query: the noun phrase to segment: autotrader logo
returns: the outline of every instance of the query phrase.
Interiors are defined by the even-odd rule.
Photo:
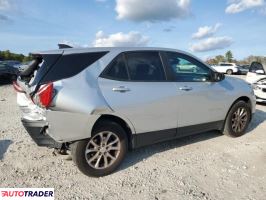
[[[20,199],[25,199],[36,200],[34,199],[43,200],[41,199],[50,200],[54,200],[54,188],[0,188],[0,200],[4,200],[7,199],[11,200]]]

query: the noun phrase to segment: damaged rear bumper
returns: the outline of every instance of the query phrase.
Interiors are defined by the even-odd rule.
[[[53,148],[59,149],[62,147],[63,143],[59,143],[57,142],[48,135],[46,133],[47,124],[45,120],[39,120],[35,121],[22,118],[24,119],[21,120],[23,125],[31,137],[38,146]]]

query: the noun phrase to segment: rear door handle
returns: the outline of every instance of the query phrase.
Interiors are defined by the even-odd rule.
[[[192,87],[184,86],[182,87],[180,87],[179,90],[188,91],[192,90],[193,88]]]
[[[114,87],[112,90],[115,92],[126,92],[130,91],[130,89],[124,86],[120,86],[118,87]]]

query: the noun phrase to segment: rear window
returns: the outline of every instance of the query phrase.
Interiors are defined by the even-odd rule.
[[[258,62],[253,62],[250,67],[249,69],[249,73],[250,72],[256,73],[257,70],[263,70],[264,74],[265,72],[262,64]]]
[[[36,75],[35,76],[35,77],[31,85],[35,85],[40,82],[43,77],[56,62],[61,56],[61,54],[44,54],[46,55],[42,55],[42,59],[43,59],[41,66],[38,70]]]
[[[55,81],[71,77],[76,75],[95,62],[108,53],[109,52],[95,52],[91,53],[87,53],[75,54],[64,55],[59,58],[54,65],[50,66],[49,64],[45,64],[46,61],[44,57],[44,62],[42,66],[39,71],[38,71],[35,79],[32,85],[37,84],[43,84],[48,82]]]

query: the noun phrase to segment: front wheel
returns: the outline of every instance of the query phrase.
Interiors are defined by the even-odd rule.
[[[71,152],[74,163],[76,164],[80,171],[86,175],[98,177],[107,175],[113,172],[121,163],[127,153],[128,145],[127,137],[125,132],[121,126],[114,122],[108,121],[102,121],[97,125],[92,134],[92,137],[89,139],[78,141],[71,145]]]
[[[237,137],[242,136],[245,132],[251,119],[251,109],[249,104],[243,101],[237,101],[232,107],[227,116],[225,124],[223,133],[226,135],[233,137]]]

